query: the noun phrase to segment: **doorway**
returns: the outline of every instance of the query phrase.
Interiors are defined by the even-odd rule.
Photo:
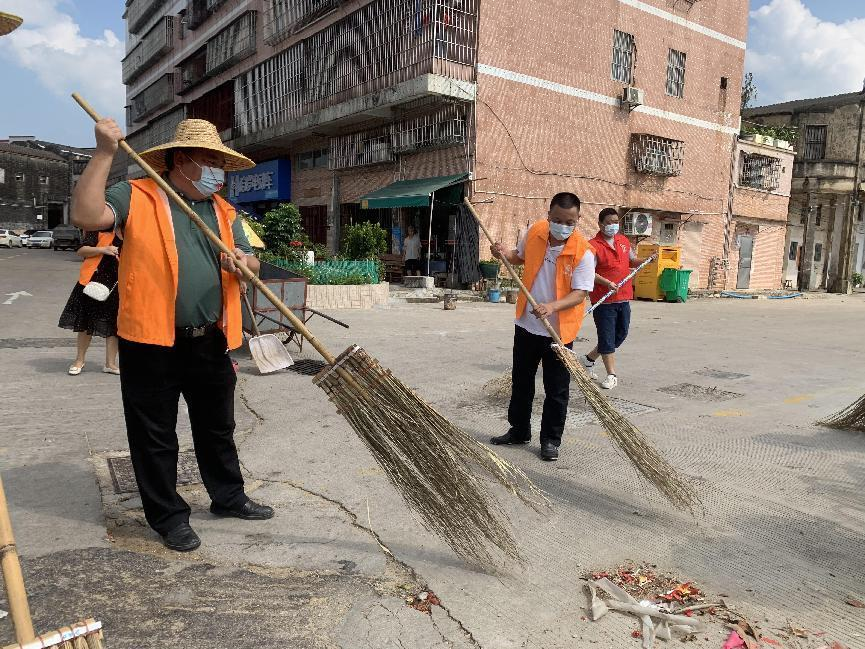
[[[738,271],[736,289],[748,289],[750,284],[750,280],[753,252],[754,237],[750,235],[739,235],[739,252]]]

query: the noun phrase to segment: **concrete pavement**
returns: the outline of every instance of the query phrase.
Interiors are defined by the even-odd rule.
[[[417,523],[349,427],[307,377],[291,373],[259,377],[249,359],[241,357],[237,437],[251,493],[277,508],[277,519],[262,523],[218,520],[206,513],[207,498],[200,484],[183,487],[204,544],[199,551],[182,557],[167,552],[143,525],[135,494],[116,493],[105,459],[125,453],[125,437],[116,378],[89,370],[74,378],[63,374],[73,355],[72,336],[54,326],[78,271],[71,253],[1,250],[0,295],[25,290],[33,295],[0,307],[0,385],[3,395],[0,458],[38,625],[47,629],[88,613],[105,620],[109,647],[190,646],[275,646],[322,647],[636,647],[633,619],[615,614],[595,623],[584,621],[581,575],[632,559],[656,564],[726,600],[784,646],[818,647],[830,638],[865,648],[865,611],[844,604],[849,597],[865,598],[865,503],[865,437],[816,427],[811,422],[846,405],[865,391],[859,335],[865,304],[862,297],[788,301],[700,300],[681,305],[635,303],[632,335],[619,355],[618,404],[676,465],[699,484],[707,515],[694,519],[675,513],[620,459],[575,393],[560,462],[546,465],[536,457],[537,445],[501,450],[549,493],[555,507],[549,517],[535,515],[503,496],[528,563],[487,575],[468,568]],[[510,306],[462,303],[451,313],[432,303],[336,314],[352,326],[347,332],[322,320],[309,323],[334,351],[359,343],[453,421],[481,440],[505,430],[505,402],[483,392],[482,385],[508,368],[512,331]],[[443,601],[430,617],[407,606],[404,598],[428,587]],[[788,642],[778,635],[787,622],[826,634]],[[727,632],[717,623],[695,640],[700,646],[720,647]],[[180,430],[182,447],[192,447],[185,421]]]

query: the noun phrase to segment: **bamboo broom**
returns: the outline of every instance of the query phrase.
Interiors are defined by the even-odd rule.
[[[654,486],[676,508],[693,513],[700,504],[699,498],[693,487],[664,459],[643,434],[608,402],[585,371],[575,354],[564,345],[560,337],[547,319],[543,316],[540,320],[552,339],[555,352],[576,382],[601,424],[607,431],[617,447],[633,465],[641,476]],[[538,304],[521,280],[511,263],[502,257],[503,263],[532,307],[537,308]],[[478,215],[469,199],[464,198],[465,204],[492,245],[495,241]]]
[[[92,619],[87,619],[72,626],[36,636],[33,625],[13,532],[3,483],[0,478],[0,564],[17,643],[3,649],[102,649],[102,624]]]
[[[843,430],[852,430],[865,432],[865,394],[858,400],[839,412],[817,422],[817,424],[831,428]]]
[[[243,264],[238,264],[244,278],[255,286],[288,320],[291,324],[321,355],[328,364],[314,379],[314,383],[323,389],[366,446],[404,500],[428,528],[442,539],[459,555],[482,566],[491,566],[496,562],[489,546],[497,549],[504,557],[521,560],[503,508],[487,491],[475,470],[497,481],[526,504],[537,510],[550,506],[547,499],[519,468],[508,462],[449,422],[362,349],[354,345],[336,358],[270,289]],[[234,258],[233,253],[170,186],[122,139],[118,144],[141,168],[184,212],[219,250]],[[101,117],[75,92],[72,97],[97,122]]]

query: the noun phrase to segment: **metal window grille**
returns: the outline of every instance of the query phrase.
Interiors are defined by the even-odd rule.
[[[126,12],[126,16],[127,28],[130,33],[135,34],[143,27],[148,19],[164,4],[165,0],[133,0]]]
[[[684,93],[685,79],[686,53],[678,51],[673,49],[669,49],[668,58],[666,89],[666,94],[672,96],[683,98]]]
[[[264,40],[269,44],[275,44],[335,10],[340,5],[340,0],[267,0],[263,28]]]
[[[174,95],[174,73],[167,73],[161,77],[155,82],[146,88],[132,99],[131,110],[131,115],[133,122],[139,122],[159,109],[171,103]]]
[[[816,126],[806,126],[805,133],[805,139],[804,158],[808,160],[819,160],[825,158],[827,133],[827,126],[822,125]]]
[[[351,168],[393,161],[393,151],[389,126],[331,138],[329,164],[331,170]]]
[[[393,148],[395,153],[404,153],[417,150],[444,147],[465,142],[466,134],[466,118],[464,106],[454,104],[449,104],[432,113],[397,122],[393,129]]]
[[[165,16],[162,20],[158,21],[142,38],[129,54],[122,61],[122,80],[125,85],[141,74],[147,66],[167,53],[173,46],[174,16]]]
[[[634,36],[628,33],[614,30],[614,34],[612,56],[612,79],[628,85],[633,85],[633,75],[636,53],[636,49]]]
[[[157,145],[166,143],[172,139],[177,126],[186,116],[186,110],[185,106],[181,106],[155,119],[146,127],[128,136],[127,140],[132,148],[137,151],[142,151]]]
[[[188,0],[186,12],[186,28],[190,30],[196,30],[209,17],[210,13],[207,8],[206,0]]]
[[[306,39],[290,47],[238,77],[235,83],[235,113],[239,135],[246,135],[319,110],[331,105],[386,88],[428,73],[435,73],[455,79],[474,80],[475,72],[478,0],[460,0],[459,4],[438,0],[375,0]]]
[[[634,134],[632,140],[632,157],[634,168],[637,172],[665,176],[677,176],[681,174],[684,161],[684,142],[647,134]]]
[[[185,61],[177,68],[178,72],[176,76],[176,93],[182,94],[194,87],[207,78],[207,72],[206,67],[207,61],[206,48],[197,52]]]
[[[253,54],[256,48],[255,34],[256,28],[256,11],[251,11],[244,14],[206,43],[206,75],[213,75],[232,66],[239,61]]]
[[[775,191],[780,185],[781,162],[779,158],[757,154],[744,153],[739,183],[743,186],[768,191]]]

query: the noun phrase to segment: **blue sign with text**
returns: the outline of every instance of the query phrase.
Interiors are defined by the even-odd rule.
[[[290,159],[278,159],[257,164],[254,168],[247,170],[227,173],[228,195],[229,199],[239,203],[248,203],[273,200],[283,200],[287,201],[291,199],[291,170]]]

